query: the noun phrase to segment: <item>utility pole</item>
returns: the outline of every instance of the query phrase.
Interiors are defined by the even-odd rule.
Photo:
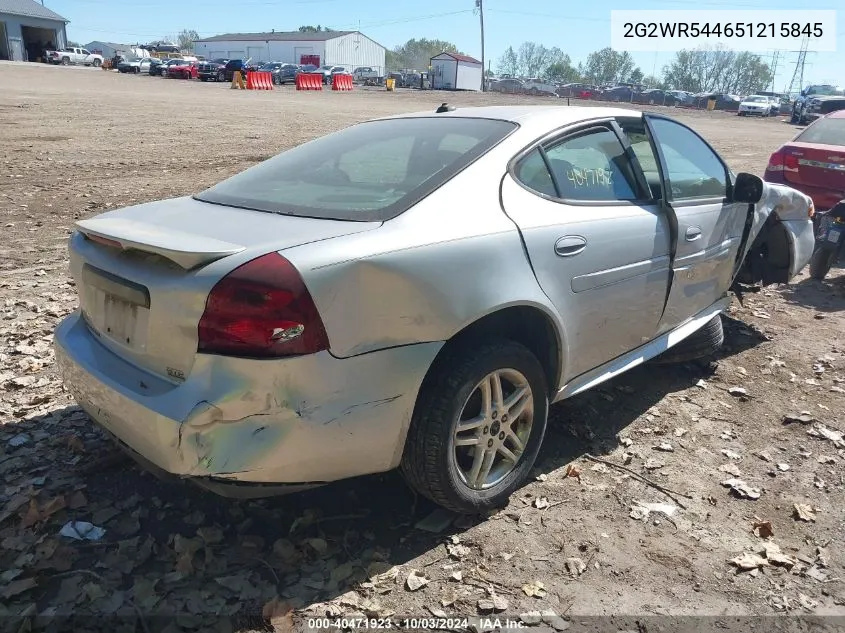
[[[485,52],[484,16],[483,13],[483,0],[476,0],[476,7],[479,11],[480,21],[481,43],[482,80],[481,89],[483,93],[486,89],[486,75]]]
[[[803,78],[809,39],[805,37],[802,42],[801,51],[791,51],[794,52],[798,52],[799,56],[795,66],[795,69],[786,94],[791,95],[797,81],[799,92],[803,86]]]

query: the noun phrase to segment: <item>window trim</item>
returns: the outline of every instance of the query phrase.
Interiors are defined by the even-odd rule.
[[[549,145],[556,144],[570,138],[597,128],[609,131],[615,135],[626,156],[630,161],[630,157],[625,149],[625,144],[614,127],[615,117],[598,117],[596,118],[572,123],[552,131],[536,139],[514,155],[508,163],[507,172],[513,181],[528,192],[545,200],[569,206],[588,207],[637,206],[651,205],[656,203],[649,190],[646,197],[642,197],[632,200],[581,200],[560,197],[560,188],[546,156],[545,147]],[[533,189],[524,184],[516,175],[516,168],[526,157],[532,153],[535,149],[539,150],[556,190],[559,195],[553,197]],[[635,173],[637,187],[642,189],[641,184],[645,177],[638,163],[631,163]],[[639,190],[638,195],[643,196],[644,192]]]
[[[693,206],[701,206],[713,204],[727,204],[731,202],[733,197],[733,174],[725,161],[710,143],[694,130],[688,126],[668,116],[657,114],[643,113],[642,117],[646,125],[651,142],[660,162],[661,180],[664,202],[672,208],[681,208]],[[649,121],[658,119],[666,120],[687,130],[700,140],[715,156],[723,168],[726,182],[726,191],[724,196],[712,196],[692,198],[685,198],[681,200],[671,199],[671,179],[667,172],[667,165],[664,154]]]

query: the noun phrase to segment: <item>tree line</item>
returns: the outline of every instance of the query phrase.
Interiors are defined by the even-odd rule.
[[[721,48],[703,47],[678,52],[672,61],[663,68],[660,77],[646,76],[635,63],[630,53],[615,51],[609,47],[590,53],[584,62],[573,65],[570,56],[556,47],[549,48],[533,42],[525,42],[516,50],[509,46],[498,60],[497,72],[514,77],[540,78],[554,83],[570,83],[581,82],[601,85],[625,83],[644,84],[653,88],[686,90],[694,93],[705,92],[718,92],[732,94],[749,94],[766,88],[773,79],[770,66],[753,53],[728,50]]]

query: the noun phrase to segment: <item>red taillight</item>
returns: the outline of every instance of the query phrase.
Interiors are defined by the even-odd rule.
[[[327,334],[315,304],[299,273],[289,261],[276,253],[270,253],[240,266],[218,282],[209,295],[198,328],[198,352],[236,356],[269,358],[310,354],[328,349],[329,345]]]
[[[771,155],[769,162],[766,168],[767,171],[781,171],[798,172],[798,158],[783,147]]]
[[[766,168],[767,171],[783,171],[783,166],[784,154],[782,148],[773,153],[770,158],[769,162]]]
[[[799,164],[798,157],[792,154],[787,152],[784,157],[784,171],[797,172]]]

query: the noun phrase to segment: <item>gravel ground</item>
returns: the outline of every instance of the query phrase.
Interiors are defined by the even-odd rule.
[[[162,481],[143,472],[112,447],[62,388],[54,366],[50,337],[57,322],[76,307],[75,289],[66,274],[66,239],[74,221],[116,207],[196,192],[277,152],[362,119],[397,112],[433,109],[445,100],[458,106],[498,103],[549,103],[542,98],[366,90],[298,94],[291,86],[269,92],[237,92],[224,85],[31,65],[1,64],[0,69],[0,161],[0,426],[0,616],[87,614],[86,628],[116,613],[134,630],[221,630],[305,626],[308,617],[359,614],[382,618],[419,617],[497,617],[548,629],[609,624],[588,616],[625,616],[636,619],[611,630],[644,629],[648,617],[717,616],[724,630],[731,616],[786,614],[810,616],[845,615],[843,514],[845,347],[841,337],[845,296],[839,268],[823,283],[801,275],[792,285],[770,288],[735,302],[726,318],[726,346],[714,362],[677,368],[646,366],[552,408],[550,430],[532,482],[514,495],[508,507],[490,517],[447,519],[433,532],[417,526],[434,508],[407,491],[395,473],[340,483],[309,493],[261,501],[224,500],[181,482]],[[749,120],[723,113],[665,110],[699,130],[737,169],[761,174],[770,153],[796,130],[781,120]],[[68,520],[87,520],[107,530],[102,540],[81,542],[57,536]],[[769,630],[792,626],[793,619],[755,620]],[[669,495],[642,481],[641,476],[677,493]],[[496,622],[475,620],[468,626],[485,629]],[[461,629],[464,621],[439,623]]]

